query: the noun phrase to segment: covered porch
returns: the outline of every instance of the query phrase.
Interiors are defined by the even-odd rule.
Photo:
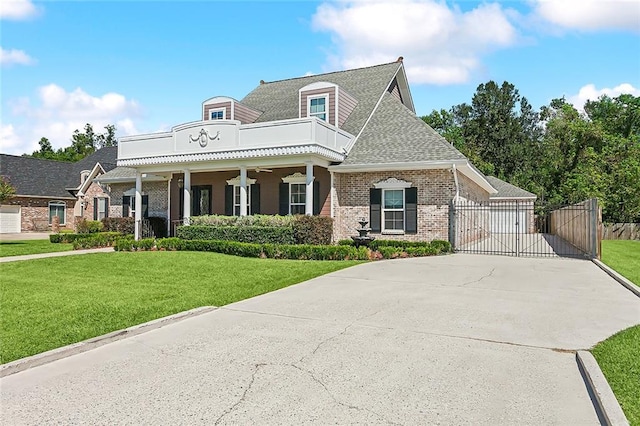
[[[165,192],[166,214],[170,234],[174,233],[177,224],[190,224],[191,217],[212,214],[243,216],[253,214],[281,214],[332,215],[332,173],[328,171],[329,165],[344,160],[344,150],[354,136],[314,117],[257,125],[244,125],[232,120],[218,122],[202,121],[174,127],[171,132],[121,138],[118,149],[118,165],[135,170],[134,204],[142,207],[146,179],[161,176],[167,183]],[[139,239],[145,208],[136,208],[133,212],[136,224],[135,238]]]

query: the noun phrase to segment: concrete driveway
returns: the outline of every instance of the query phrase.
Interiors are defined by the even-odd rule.
[[[457,255],[453,256],[375,262],[354,267],[205,314],[1,379],[2,420],[8,424],[389,424],[599,424],[572,351],[591,347],[615,332],[640,322],[640,300],[588,261],[561,259],[527,259],[492,256]]]

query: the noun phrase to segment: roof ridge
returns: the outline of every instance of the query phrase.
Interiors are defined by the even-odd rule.
[[[61,164],[75,164],[78,162],[74,162],[65,160],[60,160],[50,159],[44,158],[34,157],[31,155],[22,155],[6,154],[2,153],[1,156],[5,156],[9,157],[34,160],[49,162]]]
[[[289,78],[265,82],[262,84],[266,85],[269,84],[295,80],[313,77],[338,74],[343,73],[362,70],[390,65],[395,64],[402,64],[402,62],[394,61],[392,62],[368,66],[349,69],[329,72],[325,73],[309,75]]]

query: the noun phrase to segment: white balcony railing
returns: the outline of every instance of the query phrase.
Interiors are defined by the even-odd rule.
[[[211,154],[238,151],[243,151],[262,150],[272,148],[284,148],[316,145],[340,156],[354,136],[314,117],[261,123],[243,124],[234,120],[213,120],[193,122],[176,126],[168,132],[121,137],[118,144],[118,162],[122,165],[133,165],[138,160],[162,157],[170,157],[194,154]]]

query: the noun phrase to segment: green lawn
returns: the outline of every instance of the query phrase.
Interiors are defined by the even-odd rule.
[[[640,286],[640,241],[626,240],[602,240],[602,262],[606,264],[617,271],[635,284]]]
[[[640,324],[618,333],[595,346],[592,352],[618,400],[631,425],[640,426],[640,372]],[[640,286],[640,241],[604,240],[602,244],[602,261],[630,280],[635,284]]]
[[[245,258],[202,252],[115,252],[42,259],[2,264],[0,283],[2,306],[0,314],[0,361],[4,363],[157,318],[198,307],[209,305],[220,306],[285,287],[330,272],[359,263],[354,261],[300,261]]]
[[[54,244],[47,240],[24,240],[22,241],[0,241],[0,257],[24,255],[42,253],[59,252],[72,250],[73,248],[72,244]]]

